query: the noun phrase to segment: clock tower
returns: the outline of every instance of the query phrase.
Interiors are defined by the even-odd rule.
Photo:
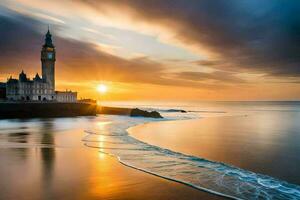
[[[55,60],[56,62],[55,48],[52,42],[51,34],[50,33],[49,28],[45,38],[45,43],[42,48],[41,53],[42,73],[42,80],[49,84],[49,90],[52,92],[49,92],[53,94],[55,90]]]

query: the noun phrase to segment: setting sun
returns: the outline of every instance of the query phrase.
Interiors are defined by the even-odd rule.
[[[101,93],[106,93],[107,91],[107,86],[103,84],[99,84],[97,87],[97,91]]]
[[[51,0],[0,0],[0,165],[0,199],[17,200],[71,199],[75,197],[86,200],[103,199],[137,199],[149,200],[179,199],[184,200],[203,199],[286,200],[291,199],[300,200],[300,14],[300,0],[217,0],[156,0]]]

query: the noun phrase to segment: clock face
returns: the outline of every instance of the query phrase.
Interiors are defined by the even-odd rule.
[[[53,53],[48,53],[47,55],[48,59],[52,59],[53,57]]]

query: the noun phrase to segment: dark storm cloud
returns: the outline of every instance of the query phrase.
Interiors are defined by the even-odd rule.
[[[208,50],[212,55],[213,62],[208,59],[207,66],[212,66],[226,70],[231,69],[249,72],[261,72],[276,76],[289,77],[300,77],[300,71],[300,1],[296,0],[274,0],[270,1],[256,0],[167,0],[160,1],[156,0],[145,1],[131,0],[109,1],[83,1],[95,7],[104,4],[112,4],[120,9],[124,8],[128,8],[136,20],[142,20],[152,23],[159,23],[169,28],[173,29],[176,38],[189,45]]]
[[[32,58],[36,57],[38,58],[41,45],[42,39],[41,35],[35,30],[38,24],[36,21],[27,19],[27,18],[19,16],[19,17],[14,16],[10,17],[0,16],[0,72],[5,73],[13,73],[16,69],[20,69],[24,66],[29,67],[30,65],[39,63],[39,59],[36,59],[36,62],[32,62]]]

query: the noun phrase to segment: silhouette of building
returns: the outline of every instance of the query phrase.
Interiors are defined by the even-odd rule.
[[[0,101],[2,101],[6,99],[6,83],[0,83]]]
[[[14,101],[46,101],[69,102],[77,102],[77,92],[67,91],[59,92],[61,91],[55,91],[55,70],[56,52],[55,47],[52,42],[52,37],[48,28],[45,38],[45,42],[42,47],[41,54],[42,77],[37,73],[31,81],[23,71],[19,75],[19,79],[15,79],[11,76],[7,81],[6,86],[6,99]]]

